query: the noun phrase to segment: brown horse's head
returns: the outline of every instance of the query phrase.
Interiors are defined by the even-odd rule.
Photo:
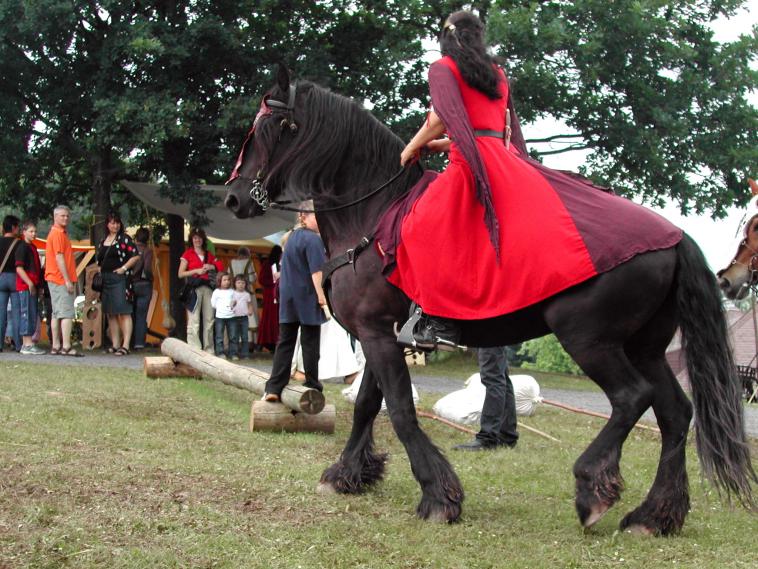
[[[737,252],[728,267],[719,271],[717,275],[720,288],[729,299],[740,300],[746,297],[751,286],[758,284],[758,214],[754,214],[745,224],[744,237],[739,246]],[[753,195],[758,195],[758,184],[750,178],[749,182]]]

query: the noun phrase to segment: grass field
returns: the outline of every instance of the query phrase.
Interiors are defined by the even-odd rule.
[[[544,407],[523,422],[560,437],[560,445],[523,430],[518,448],[484,454],[447,452],[467,492],[462,522],[448,526],[418,521],[413,514],[420,495],[403,450],[384,415],[376,421],[377,448],[391,453],[386,479],[363,496],[322,496],[313,492],[322,470],[338,457],[349,431],[352,408],[340,397],[338,386],[327,386],[327,399],[338,406],[336,435],[248,433],[247,425],[252,395],[212,381],[146,379],[137,371],[1,362],[0,377],[0,568],[31,567],[163,567],[358,568],[755,567],[758,559],[756,516],[724,505],[700,483],[694,448],[688,451],[693,507],[682,535],[672,538],[644,538],[617,532],[619,519],[642,500],[654,476],[659,449],[656,434],[635,431],[626,443],[622,466],[628,488],[619,504],[591,531],[582,531],[574,513],[572,463],[604,424],[601,420]],[[421,425],[444,451],[468,436],[426,420]],[[430,409],[435,399],[425,396],[420,407]]]

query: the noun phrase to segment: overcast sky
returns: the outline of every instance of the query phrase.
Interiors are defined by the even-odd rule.
[[[725,267],[734,255],[739,240],[735,237],[741,221],[747,214],[747,208],[731,208],[728,217],[715,221],[708,216],[681,216],[675,203],[663,209],[654,209],[683,229],[695,239],[702,249],[713,270],[717,270]],[[716,40],[722,42],[733,41],[741,35],[750,33],[753,26],[758,25],[758,0],[750,0],[746,5],[746,9],[738,13],[734,18],[717,20],[713,26]],[[583,163],[586,152],[575,151],[565,154],[546,156],[544,160],[546,165],[556,168],[574,170]],[[552,120],[543,120],[525,127],[525,138],[539,138],[560,132],[564,130]],[[758,106],[758,93],[752,93],[750,100]],[[758,171],[753,171],[750,176],[758,179]],[[750,209],[750,215],[758,213],[758,209]]]

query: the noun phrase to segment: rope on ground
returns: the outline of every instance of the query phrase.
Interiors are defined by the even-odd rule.
[[[550,405],[576,413],[583,414],[608,420],[611,416],[604,414],[577,408],[554,401],[543,399],[542,403]],[[660,430],[658,428],[636,423],[633,427],[640,429],[654,432],[660,434]]]
[[[416,414],[420,417],[427,418],[438,421],[450,427],[465,433],[476,435],[476,431],[463,426],[428,412],[420,410],[417,410]],[[560,443],[559,439],[555,438],[550,435],[532,427],[519,423],[519,427],[539,435],[552,441]]]

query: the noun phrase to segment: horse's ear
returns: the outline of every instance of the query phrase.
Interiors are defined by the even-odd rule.
[[[749,178],[748,181],[749,185],[751,189],[751,192],[753,196],[758,195],[758,182],[757,184],[755,180]]]
[[[289,89],[290,83],[290,74],[286,66],[281,62],[278,67],[277,74],[277,85],[282,91],[286,93]]]

